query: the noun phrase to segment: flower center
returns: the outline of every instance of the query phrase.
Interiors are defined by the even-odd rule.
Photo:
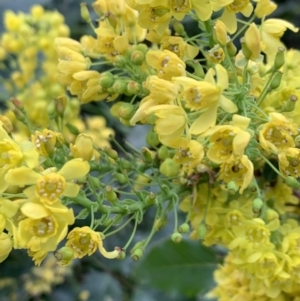
[[[190,9],[190,4],[189,0],[169,0],[168,6],[169,5],[173,11],[178,12],[188,12]]]
[[[66,184],[66,182],[64,178],[58,174],[52,173],[53,174],[46,175],[40,179],[38,180],[37,185],[37,189],[36,187],[37,192],[41,197],[49,199],[51,201],[56,201],[60,195],[64,192]]]
[[[227,8],[230,12],[237,13],[243,10],[248,5],[250,1],[248,0],[234,0],[232,3],[227,6]]]
[[[70,236],[69,237],[69,241],[68,245],[80,256],[83,256],[89,253],[91,253],[95,251],[96,244],[95,243],[91,237],[92,236],[88,233],[78,232],[72,232]]]
[[[55,222],[52,217],[53,216],[49,216],[41,219],[36,220],[32,220],[30,224],[30,230],[29,228],[30,233],[34,236],[41,237],[47,237],[51,236],[55,234]]]
[[[257,246],[261,244],[267,243],[268,239],[269,239],[269,235],[268,231],[264,228],[257,227],[253,227],[247,231],[247,238]]]

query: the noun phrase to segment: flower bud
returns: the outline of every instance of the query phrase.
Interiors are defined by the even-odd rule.
[[[141,43],[136,46],[136,50],[137,50],[141,51],[145,54],[149,49],[147,45],[143,43]]]
[[[295,189],[299,189],[300,188],[300,184],[297,179],[291,176],[287,176],[289,177],[285,178],[285,183],[289,186]]]
[[[227,185],[228,193],[232,195],[234,195],[239,189],[239,188],[234,181],[230,181]]]
[[[185,34],[185,29],[182,23],[177,20],[174,17],[171,22],[172,25],[176,33],[181,36]]]
[[[253,200],[252,205],[252,211],[257,214],[258,213],[260,212],[264,204],[264,203],[261,198],[257,198]]]
[[[82,133],[84,134],[80,134],[76,137],[75,144],[70,144],[70,149],[73,157],[76,158],[81,158],[86,161],[90,161],[92,159],[94,150],[93,145],[93,139],[89,135]]]
[[[296,103],[298,99],[299,98],[295,95],[291,95],[289,99],[284,104],[282,108],[281,112],[291,112],[295,109]]]
[[[127,93],[130,95],[134,95],[139,93],[141,89],[141,84],[138,84],[140,83],[134,81],[130,81],[127,86]]]
[[[197,231],[197,232],[199,239],[202,239],[200,240],[204,239],[207,233],[207,228],[205,224],[203,223],[202,223],[198,226]]]
[[[107,8],[106,1],[104,0],[98,0],[92,4],[92,6],[95,12],[100,16],[102,16],[106,14],[107,12]]]
[[[233,42],[231,41],[229,41],[226,45],[227,51],[230,57],[234,57],[237,51],[237,49]]]
[[[97,178],[92,176],[89,176],[89,181],[92,185],[93,187],[98,188],[102,187],[100,179]]]
[[[285,48],[281,47],[279,47],[275,57],[274,65],[274,69],[277,70],[278,70],[284,65],[285,61]]]
[[[15,97],[11,97],[13,98],[10,98],[10,100],[16,108],[17,108],[22,111],[24,110],[24,106],[23,103],[16,98]]]
[[[116,153],[118,152],[110,148],[106,147],[103,149],[103,150],[106,155],[107,155],[112,159],[117,160],[119,157],[118,153]]]
[[[245,38],[243,36],[240,40],[242,51],[242,52],[247,60],[249,60],[251,56],[251,51],[247,46],[245,42]]]
[[[282,74],[284,73],[277,71],[272,79],[271,83],[270,84],[270,88],[273,89],[277,89],[280,85],[282,77]]]
[[[15,107],[13,110],[12,110],[15,115],[16,119],[22,122],[22,123],[26,123],[26,118],[23,112],[19,109]]]
[[[117,201],[118,201],[117,194],[116,194],[111,186],[107,185],[105,188],[105,196],[108,201],[114,203]]]
[[[113,87],[113,91],[114,89],[115,93],[120,94],[124,94],[126,92],[127,88],[127,86],[128,82],[126,80],[122,79],[118,79],[114,82]]]
[[[159,169],[161,173],[167,177],[174,177],[178,175],[180,170],[180,165],[176,163],[173,159],[169,158],[166,158],[162,164],[161,164]]]
[[[134,251],[138,249],[143,249],[144,245],[145,245],[146,239],[143,240],[138,242],[134,245],[130,251],[130,254],[133,254]]]
[[[136,50],[132,52],[131,57],[131,62],[135,65],[139,66],[143,65],[143,64],[145,61],[145,56],[143,52],[138,50]]]
[[[74,135],[76,135],[76,136],[80,134],[80,132],[77,127],[76,127],[69,123],[67,123],[66,126],[70,132]]]
[[[55,107],[56,111],[61,118],[62,116],[63,118],[64,114],[67,104],[67,98],[64,94],[63,96],[58,97],[54,99],[55,103]]]
[[[217,20],[214,25],[213,36],[214,36],[214,40],[219,44],[223,46],[227,44],[227,32],[225,24],[220,20]]]
[[[188,223],[185,223],[181,224],[178,228],[178,232],[181,233],[188,233],[190,231],[190,227]]]
[[[143,157],[145,162],[149,163],[153,162],[156,153],[154,151],[150,151],[148,148],[144,147],[141,150]]]
[[[0,121],[2,122],[2,126],[4,130],[8,133],[11,133],[13,130],[13,126],[9,118],[3,115],[0,115]]]
[[[249,59],[253,60],[253,61],[259,58],[261,50],[261,37],[260,32],[255,23],[251,23],[247,30],[246,31],[244,36],[244,40],[247,50],[249,50],[251,54],[249,55],[247,51],[245,55],[244,50],[242,47],[242,50],[246,58]],[[247,57],[246,55],[247,53]]]
[[[113,174],[113,175],[120,184],[124,184],[128,183],[128,181],[127,177],[123,174],[116,172],[114,173]]]
[[[6,233],[2,232],[0,235],[0,246],[1,244],[0,253],[0,263],[4,261],[8,256],[12,249],[13,245],[11,237]]]
[[[127,120],[131,119],[134,114],[136,110],[136,106],[129,103],[123,103],[119,108],[118,115],[119,117],[124,119]]]
[[[158,136],[156,132],[152,130],[149,130],[146,136],[146,141],[148,145],[152,147],[156,147],[156,146],[161,143],[160,142],[158,138]]]
[[[171,235],[171,240],[175,243],[180,243],[182,240],[182,235],[180,233],[176,232]]]
[[[159,159],[164,160],[170,156],[170,153],[168,147],[167,147],[163,145],[158,149],[157,154]]]
[[[154,224],[154,228],[156,231],[160,231],[167,223],[167,218],[165,217],[160,218],[156,219]]]
[[[131,170],[132,168],[132,163],[127,160],[123,158],[119,158],[117,161],[123,169],[127,170]]]
[[[128,61],[127,60],[125,57],[121,55],[117,55],[114,59],[114,66],[118,68],[124,68],[126,65]]]
[[[88,8],[87,9],[87,4],[85,3],[81,3],[80,6],[80,11],[82,19],[83,19],[88,23],[92,22],[91,21],[91,19]]]
[[[131,257],[134,261],[139,261],[142,256],[143,256],[144,250],[142,248],[138,248],[136,249],[132,252]]]
[[[117,258],[116,259],[120,260],[124,260],[126,257],[126,252],[123,250],[121,250]]]
[[[71,263],[73,259],[74,253],[73,249],[70,248],[66,246],[65,246],[54,252],[54,256],[56,257],[57,261],[58,264],[62,266],[66,266],[70,264]]]
[[[114,82],[114,75],[112,73],[108,72],[103,72],[105,73],[102,73],[100,78],[99,83],[103,88],[109,88],[113,86]]]

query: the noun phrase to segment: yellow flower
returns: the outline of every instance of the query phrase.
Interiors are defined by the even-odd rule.
[[[298,132],[297,128],[297,124],[289,123],[286,117],[279,113],[269,113],[270,119],[268,123],[264,124],[259,134],[259,142],[261,147],[269,153],[272,151],[276,153],[280,152],[284,149],[295,146],[295,144],[292,136],[296,135]]]
[[[251,23],[247,30],[246,31],[244,37],[247,50],[249,50],[251,54],[250,55],[250,56],[246,58],[249,59],[253,61],[255,61],[260,58],[261,62],[263,58],[261,54],[260,56],[261,48],[261,38],[260,33],[255,23]]]
[[[264,21],[260,27],[260,30],[263,47],[262,48],[263,52],[267,54],[268,56],[272,57],[276,54],[279,47],[281,47],[285,48],[283,44],[280,40],[280,39],[286,30],[289,29],[294,32],[298,32],[299,28],[295,27],[293,24],[281,19],[268,19]]]
[[[237,21],[236,14],[238,13],[242,13],[245,17],[249,17],[253,11],[253,7],[250,1],[251,0],[232,0],[230,4],[226,6],[224,11],[221,17],[221,19],[226,26],[229,33],[232,34],[236,32],[237,28]]]
[[[7,183],[19,186],[32,185],[24,190],[24,192],[30,199],[33,195],[40,200],[40,202],[50,205],[57,202],[61,196],[75,197],[79,193],[80,187],[76,184],[68,181],[85,176],[89,171],[90,168],[88,163],[79,159],[74,159],[69,161],[56,173],[53,168],[50,168],[41,173],[32,170],[26,167],[22,167],[12,170],[7,174],[6,179]]]
[[[262,18],[273,13],[277,8],[277,4],[270,0],[262,0],[258,1],[254,11],[255,15],[259,18]]]
[[[287,177],[287,176],[291,176],[296,178],[300,178],[300,171],[299,167],[300,163],[300,150],[297,148],[287,148],[278,154],[279,163],[279,167],[282,174]]]
[[[185,76],[186,73],[185,70],[186,65],[185,64],[175,53],[168,50],[149,50],[146,55],[146,60],[149,66],[155,69],[158,77],[167,80],[171,80],[173,76],[174,77],[179,76]]]
[[[58,243],[67,235],[68,226],[74,223],[75,218],[74,217],[73,210],[64,206],[59,202],[57,202],[51,206],[44,206],[37,200],[28,200],[21,206],[21,211],[25,218],[20,221],[18,225],[17,241],[19,247],[28,249],[29,255],[32,256],[36,264],[39,265],[49,252],[56,250]]]
[[[90,136],[83,133],[78,135],[75,141],[75,144],[70,144],[70,147],[72,155],[75,158],[81,158],[86,161],[89,161],[93,159],[95,150],[94,151],[93,144],[93,140]]]
[[[209,128],[215,125],[217,117],[217,111],[219,104],[226,112],[233,113],[237,111],[237,106],[228,98],[221,94],[228,86],[228,75],[226,69],[217,63],[216,67],[217,83],[214,78],[214,70],[210,69],[207,73],[204,80],[200,82],[186,77],[178,77],[173,79],[173,81],[182,85],[183,87],[183,92],[182,96],[186,106],[187,107],[194,111],[205,110],[192,124],[190,130],[191,134],[198,135],[204,132]]]
[[[27,141],[22,142],[19,144],[12,140],[2,126],[2,122],[0,122],[0,155],[1,153],[0,160],[0,192],[2,192],[8,187],[8,183],[5,180],[5,176],[8,171],[12,169],[23,165],[27,165],[29,169],[34,168],[38,166],[38,157],[39,157],[38,153],[35,149],[35,146],[31,142]]]
[[[103,238],[101,237],[101,233],[93,231],[90,227],[85,226],[80,228],[78,227],[74,228],[69,234],[68,233],[66,246],[70,248],[74,251],[74,258],[81,258],[86,255],[90,256],[98,249],[104,257],[109,259],[113,259],[119,256],[119,251],[115,250],[108,253],[103,246]]]
[[[250,140],[251,136],[246,130],[251,120],[249,118],[235,114],[232,118],[232,125],[216,126],[210,129],[203,134],[203,136],[210,136],[209,141],[213,144],[210,145],[207,153],[207,157],[213,162],[218,164],[225,161],[233,154],[239,155],[243,155],[245,147],[246,147]]]
[[[231,155],[226,161],[221,164],[220,169],[220,174],[219,179],[223,180],[226,183],[230,183],[228,182],[234,181],[239,188],[240,195],[246,189],[252,180],[253,174],[254,169],[253,164],[246,155]]]
[[[4,24],[5,28],[9,31],[15,32],[19,30],[21,25],[22,25],[23,21],[22,19],[23,19],[20,15],[16,15],[13,11],[9,10],[6,10],[4,14]]]
[[[12,218],[16,215],[18,211],[20,206],[16,202],[6,199],[0,199],[0,234],[5,229],[9,232],[14,233],[15,230]]]

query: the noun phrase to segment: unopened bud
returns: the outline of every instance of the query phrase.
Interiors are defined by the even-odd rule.
[[[143,65],[143,64],[145,61],[145,56],[143,52],[138,50],[136,50],[132,52],[131,57],[131,62],[135,65],[139,66]]]
[[[298,99],[299,98],[295,95],[291,95],[288,101],[285,102],[283,106],[281,111],[284,112],[291,112],[295,109],[296,103]]]
[[[145,162],[149,163],[153,162],[156,153],[154,151],[150,151],[148,148],[144,147],[141,150],[143,157]]]
[[[112,175],[117,179],[117,180],[120,184],[124,184],[128,183],[128,181],[127,177],[123,174],[116,172]]]
[[[162,160],[164,160],[170,156],[169,149],[165,146],[164,145],[162,146],[158,149],[157,155],[158,153],[158,158]]]
[[[172,25],[176,33],[181,36],[185,34],[185,29],[182,23],[177,20],[174,17],[171,22]]]
[[[204,239],[207,233],[207,228],[205,224],[203,223],[202,223],[198,226],[197,230],[198,238],[202,240],[203,239]]]
[[[157,133],[152,130],[149,130],[146,136],[146,141],[148,145],[152,147],[156,147],[160,142],[158,138],[158,137]]]
[[[182,240],[182,235],[180,233],[176,232],[171,235],[171,240],[176,243],[180,243]]]
[[[103,149],[103,150],[105,154],[109,156],[111,158],[115,160],[117,160],[119,157],[118,153],[116,153],[118,152],[110,148],[106,147]]]
[[[95,12],[100,16],[104,16],[107,12],[107,8],[106,1],[104,0],[98,0],[92,4],[92,6]]]
[[[67,104],[67,98],[64,94],[64,96],[60,96],[62,97],[55,98],[55,107],[56,111],[60,117],[63,117]]]
[[[124,68],[126,65],[128,61],[127,60],[125,57],[121,55],[117,55],[114,59],[114,66],[118,68]]]
[[[234,195],[239,189],[239,188],[234,181],[230,181],[227,185],[228,193],[232,195]]]
[[[119,108],[118,115],[119,117],[124,119],[127,120],[131,119],[134,114],[136,110],[136,106],[129,103],[123,103]]]
[[[116,80],[113,85],[113,90],[114,88],[115,93],[120,94],[124,94],[126,92],[127,88],[127,86],[128,82],[126,80],[120,79],[118,80]]]
[[[199,77],[202,78],[204,78],[205,74],[202,66],[198,61],[194,60],[190,60],[186,61],[186,64],[194,69],[194,74]]]
[[[26,123],[26,118],[24,114],[21,110],[16,107],[12,110],[15,115],[16,119],[22,122],[22,123]]]
[[[131,257],[134,261],[139,261],[142,256],[143,256],[144,250],[142,248],[138,248],[136,249],[132,252]]]
[[[270,84],[270,88],[273,89],[277,89],[280,85],[282,77],[282,72],[277,71],[272,79],[271,83]]]
[[[23,109],[24,111],[24,106],[22,102],[16,98],[14,97],[13,96],[10,100],[16,108],[17,108],[22,111]]]
[[[114,82],[114,75],[110,72],[106,72],[102,73],[100,77],[99,84],[104,88],[109,88],[113,86]]]
[[[285,183],[289,186],[295,189],[299,189],[300,188],[300,184],[297,179],[291,176],[287,176],[289,177],[285,178]]]
[[[167,177],[174,177],[178,175],[180,170],[180,165],[176,163],[173,159],[169,158],[166,158],[162,164],[161,164],[159,169],[161,173]]]
[[[73,249],[70,248],[66,246],[65,246],[54,252],[54,255],[57,260],[57,263],[62,266],[66,266],[70,264],[71,263],[73,259],[74,253]]]
[[[127,170],[131,170],[133,167],[131,162],[123,158],[119,158],[117,161],[123,169]]]
[[[80,6],[80,11],[82,19],[84,19],[87,23],[91,22],[91,19],[88,8],[87,9],[87,4],[85,3],[81,3]]]
[[[98,188],[102,187],[100,179],[99,179],[95,177],[89,176],[89,181],[94,188]]]
[[[139,93],[141,89],[141,84],[138,84],[140,83],[134,81],[130,81],[127,86],[127,93],[130,95],[134,95]]]
[[[220,20],[217,20],[215,23],[213,32],[214,38],[215,41],[219,44],[223,46],[227,44],[227,32],[225,24]]]
[[[252,53],[251,51],[247,46],[245,42],[245,38],[244,37],[240,39],[241,47],[242,48],[242,52],[247,60],[249,60],[251,57]]]
[[[261,198],[257,198],[253,200],[252,205],[252,211],[257,214],[258,213],[260,212],[264,204],[264,203]]]
[[[11,133],[13,130],[13,126],[9,118],[3,115],[0,115],[0,121],[2,122],[2,126],[7,133]]]
[[[143,43],[141,43],[136,46],[136,50],[137,50],[141,51],[145,54],[149,49],[147,45]]]
[[[159,218],[155,220],[154,227],[154,228],[156,231],[160,231],[167,223],[167,218],[165,217],[161,218]]]
[[[146,200],[144,200],[147,205],[154,205],[156,200],[156,195],[152,192],[150,192],[145,199]]]
[[[181,224],[178,228],[178,232],[181,233],[188,233],[190,231],[190,227],[188,223],[185,223]]]
[[[66,126],[70,132],[74,135],[79,135],[80,133],[80,132],[77,127],[76,127],[69,123],[67,123]]]
[[[275,57],[274,64],[274,69],[277,70],[278,70],[284,65],[285,61],[285,48],[281,47],[279,47]]]
[[[120,260],[124,260],[126,257],[126,252],[124,250],[120,250],[118,257],[116,259]]]
[[[114,203],[118,200],[117,195],[114,191],[112,187],[108,185],[105,188],[105,196],[107,200],[113,203]]]
[[[233,42],[231,41],[229,41],[226,45],[227,51],[230,57],[234,57],[237,51],[237,49]]]
[[[146,239],[141,241],[140,241],[135,244],[130,251],[130,254],[133,254],[134,251],[138,249],[143,249],[144,245],[145,245]]]

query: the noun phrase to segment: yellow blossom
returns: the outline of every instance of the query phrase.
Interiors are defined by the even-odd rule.
[[[0,234],[0,242],[1,246],[0,251],[0,263],[4,261],[7,258],[11,251],[13,246],[12,239],[12,237],[8,234],[3,232],[3,233]]]
[[[26,185],[34,185],[25,189],[24,193],[30,198],[34,196],[38,198],[43,203],[50,205],[57,202],[62,195],[70,197],[75,197],[79,192],[80,188],[77,184],[68,181],[85,176],[89,171],[90,168],[88,163],[79,159],[74,159],[69,161],[56,173],[54,168],[50,168],[41,173],[36,172],[29,168],[25,167],[16,168],[7,173],[6,178],[7,183],[23,187]]]
[[[287,148],[278,154],[279,163],[279,167],[282,174],[287,177],[287,176],[291,176],[296,178],[300,178],[300,171],[299,167],[300,161],[300,150],[297,148]]]
[[[292,136],[298,134],[297,125],[289,122],[282,114],[273,112],[275,113],[269,113],[270,119],[268,123],[264,124],[259,133],[259,138],[260,146],[269,153],[272,151],[277,153],[284,149],[295,146],[295,144]]]
[[[103,245],[103,239],[101,233],[93,231],[90,227],[85,226],[80,228],[78,227],[74,228],[69,234],[68,233],[66,246],[74,250],[74,258],[81,258],[86,255],[90,256],[98,249],[102,255],[106,258],[113,259],[119,256],[119,251],[115,250],[110,252],[106,251]]]
[[[73,156],[75,158],[81,158],[86,161],[89,161],[93,159],[95,151],[93,147],[93,142],[92,138],[88,135],[81,133],[83,134],[78,135],[75,141],[75,144],[70,144],[70,148]]]
[[[254,11],[255,15],[259,18],[262,18],[273,13],[277,8],[277,4],[270,0],[262,0],[258,1]]]
[[[239,188],[239,192],[242,194],[244,190],[248,187],[253,177],[253,171],[254,169],[253,164],[246,155],[231,155],[226,161],[221,164],[220,170],[220,174],[219,179],[223,180],[226,183],[230,183],[228,182],[234,181]]]

